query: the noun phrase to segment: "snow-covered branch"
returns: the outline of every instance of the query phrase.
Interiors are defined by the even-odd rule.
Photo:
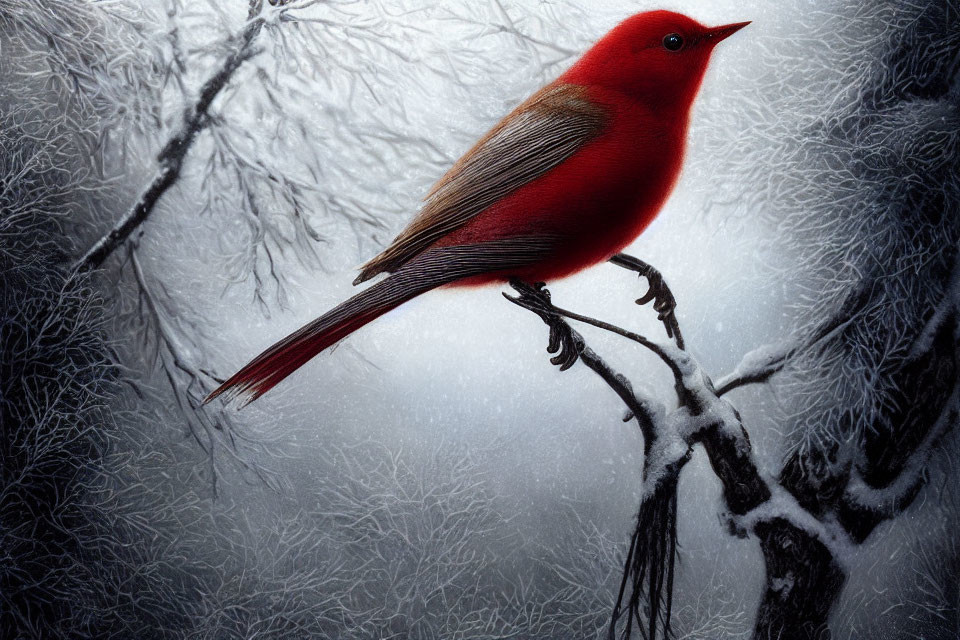
[[[620,396],[629,410],[628,417],[636,417],[645,439],[644,482],[636,528],[628,552],[620,594],[610,628],[611,639],[620,631],[629,638],[635,623],[653,640],[661,627],[666,635],[670,628],[674,555],[676,551],[676,484],[694,446],[702,445],[722,486],[732,534],[757,536],[767,563],[768,588],[757,619],[756,633],[762,637],[776,637],[790,625],[801,624],[804,633],[814,634],[825,628],[833,602],[845,579],[839,558],[851,544],[861,542],[864,536],[848,515],[856,508],[889,519],[909,505],[923,481],[922,470],[932,448],[957,421],[957,387],[945,404],[936,408],[939,417],[921,444],[909,451],[894,483],[882,490],[871,489],[856,472],[850,475],[838,513],[811,510],[791,493],[792,485],[775,482],[773,474],[763,471],[753,455],[749,436],[735,407],[721,396],[737,387],[766,381],[810,349],[828,349],[864,309],[875,284],[867,279],[853,289],[839,308],[810,330],[775,347],[765,347],[749,353],[718,387],[690,353],[671,344],[660,344],[618,326],[554,306],[547,290],[515,281],[510,284],[521,294],[507,299],[538,314],[551,329],[549,352],[561,351],[551,362],[566,370],[580,358]],[[613,371],[566,322],[570,318],[629,339],[656,354],[670,369],[675,382],[676,408],[666,412],[662,403],[644,393],[637,394],[629,380]],[[955,335],[955,315],[940,313],[932,319],[942,343],[943,332]],[[938,338],[927,331],[921,336],[921,349],[937,349]],[[818,589],[824,598],[810,597]],[[952,288],[947,305],[954,305]]]
[[[747,353],[731,373],[725,375],[716,382],[717,396],[723,395],[734,389],[747,385],[766,382],[774,375],[784,369],[791,360],[817,347],[827,345],[848,326],[869,300],[875,282],[869,279],[863,279],[847,297],[836,313],[829,315],[807,332],[799,334],[781,343],[763,346]]]

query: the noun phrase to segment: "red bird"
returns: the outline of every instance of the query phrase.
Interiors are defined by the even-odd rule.
[[[739,23],[709,28],[679,13],[655,11],[634,15],[617,26],[591,48],[570,69],[518,106],[468,151],[431,189],[420,212],[384,251],[362,266],[356,285],[382,273],[391,274],[267,349],[208,396],[207,401],[224,394],[229,398],[244,394],[255,400],[323,350],[400,304],[443,285],[474,285],[517,278],[530,282],[558,279],[614,257],[650,224],[671,192],[681,169],[691,108],[715,45],[749,23]]]

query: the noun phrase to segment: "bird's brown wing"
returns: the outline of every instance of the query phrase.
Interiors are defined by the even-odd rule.
[[[382,272],[392,272],[420,253],[439,238],[459,228],[488,207],[514,190],[530,182],[560,164],[602,131],[606,117],[604,110],[588,100],[584,87],[575,85],[552,84],[543,88],[519,106],[499,123],[456,163],[430,191],[421,210],[404,231],[380,254],[361,267],[361,271],[354,284],[365,281]]]

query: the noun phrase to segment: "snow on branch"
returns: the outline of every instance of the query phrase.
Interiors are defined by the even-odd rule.
[[[870,279],[863,279],[848,296],[837,312],[828,316],[810,330],[786,341],[773,345],[765,345],[745,354],[740,362],[732,372],[720,378],[716,384],[718,397],[736,388],[750,384],[766,382],[775,374],[780,372],[791,360],[820,345],[824,346],[839,335],[854,319],[868,301],[874,284]]]
[[[636,527],[628,552],[620,593],[614,609],[609,636],[630,637],[635,625],[648,640],[655,640],[659,630],[669,635],[676,542],[676,487],[680,473],[696,445],[703,446],[722,488],[732,534],[757,536],[767,562],[768,587],[758,616],[757,629],[776,633],[799,619],[814,627],[825,626],[834,598],[845,580],[842,563],[852,545],[863,541],[842,517],[811,510],[759,466],[752,452],[749,436],[735,407],[721,396],[733,389],[769,380],[795,358],[812,349],[826,349],[864,309],[876,284],[867,278],[852,290],[839,308],[808,331],[776,346],[764,347],[747,354],[732,374],[723,378],[717,387],[691,354],[675,346],[657,343],[621,327],[554,306],[546,289],[516,281],[510,283],[521,295],[507,299],[539,315],[550,328],[549,353],[560,353],[550,360],[564,371],[580,359],[618,393],[644,434],[644,483]],[[636,342],[657,355],[669,367],[675,383],[676,408],[669,411],[648,393],[636,393],[630,381],[607,365],[568,324],[566,319],[582,322]],[[892,517],[908,505],[924,480],[922,470],[932,448],[957,421],[957,388],[921,445],[911,452],[907,463],[892,486],[880,491],[871,488],[856,474],[851,474],[845,495],[846,504],[882,511],[884,517]],[[948,319],[951,333],[955,330],[955,314],[938,314],[930,321],[942,329]],[[809,592],[823,584],[823,599],[809,599]],[[934,337],[922,343],[932,349]]]

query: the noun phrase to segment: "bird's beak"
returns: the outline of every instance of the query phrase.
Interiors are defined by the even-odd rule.
[[[715,27],[707,31],[702,38],[710,44],[715,45],[751,23],[749,20],[745,22],[735,23]]]

